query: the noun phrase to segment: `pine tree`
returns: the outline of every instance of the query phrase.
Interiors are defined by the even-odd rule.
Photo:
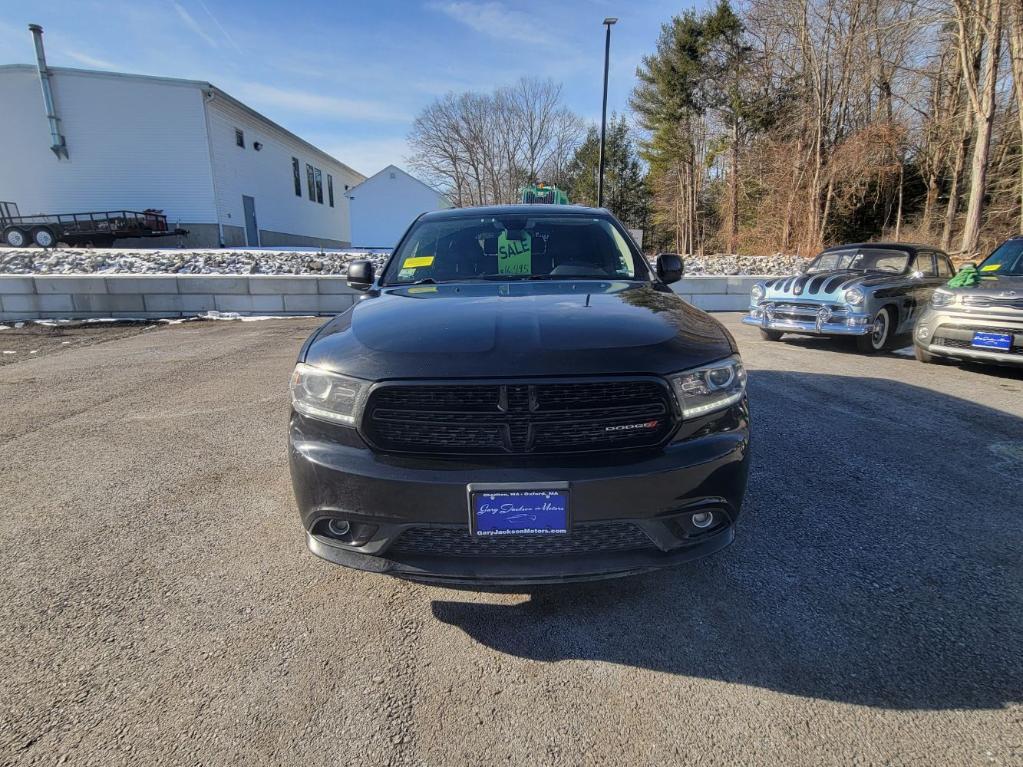
[[[629,227],[643,229],[647,226],[649,210],[649,197],[645,181],[645,177],[626,118],[613,113],[608,125],[605,148],[605,162],[604,205],[620,220]],[[568,192],[571,202],[593,206],[597,204],[597,178],[599,167],[599,153],[600,137],[597,127],[591,127],[585,139],[574,155],[567,169],[569,184]]]

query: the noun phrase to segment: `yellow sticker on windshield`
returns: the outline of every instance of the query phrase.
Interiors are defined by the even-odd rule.
[[[403,262],[402,267],[403,269],[410,268],[415,268],[431,266],[434,261],[434,256],[420,256],[418,257],[412,257],[408,258]]]
[[[996,271],[1000,269],[1001,264],[990,264],[981,267],[981,271],[990,272]]]
[[[436,286],[415,286],[408,288],[408,294],[434,293],[438,291]]]

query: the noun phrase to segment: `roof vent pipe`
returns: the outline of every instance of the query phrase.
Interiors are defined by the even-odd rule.
[[[52,93],[51,82],[51,76],[46,63],[42,37],[43,28],[36,24],[30,24],[28,28],[33,36],[37,60],[38,73],[42,91],[44,105],[50,129],[52,143],[51,149],[58,158],[63,157],[68,159],[68,154],[65,137],[60,132],[60,120],[57,115]]]

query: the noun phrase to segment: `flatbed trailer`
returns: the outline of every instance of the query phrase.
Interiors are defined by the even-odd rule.
[[[0,235],[4,244],[11,247],[24,247],[33,244],[46,248],[52,247],[61,242],[71,245],[90,245],[96,247],[111,247],[116,239],[129,238],[187,235],[189,230],[168,227],[166,215],[157,210],[133,211],[121,210],[21,216],[16,203],[0,201]]]

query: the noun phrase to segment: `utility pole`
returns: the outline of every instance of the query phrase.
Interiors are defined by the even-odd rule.
[[[603,22],[606,28],[603,87],[602,120],[600,138],[597,207],[603,207],[604,185],[605,153],[606,119],[609,64],[609,53],[611,34],[611,26],[617,22],[618,18],[608,17]]]

